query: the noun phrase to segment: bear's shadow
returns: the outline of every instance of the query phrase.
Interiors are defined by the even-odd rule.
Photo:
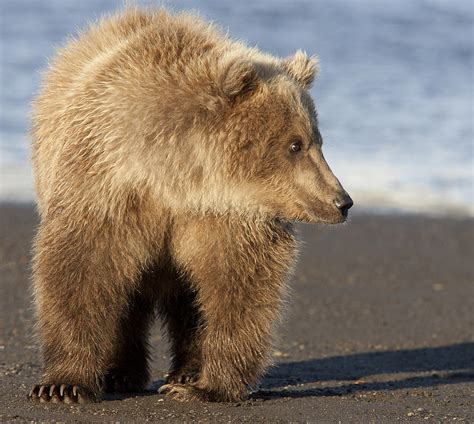
[[[474,343],[462,343],[447,346],[402,350],[376,351],[309,360],[279,363],[269,371],[263,379],[258,390],[251,394],[250,399],[274,399],[286,397],[297,398],[317,396],[340,396],[357,392],[407,389],[420,388],[474,381]],[[345,381],[354,381],[347,384],[318,388],[298,389],[294,386],[326,381],[330,382]],[[158,380],[153,382],[148,391],[133,396],[144,396],[155,395],[163,380]],[[425,373],[425,375],[400,376],[387,379],[385,374],[403,374]],[[106,400],[117,400],[132,396],[130,395],[107,395]],[[366,382],[363,380],[381,374],[381,381]]]
[[[279,363],[267,373],[260,386],[260,390],[252,394],[252,398],[266,399],[283,397],[336,396],[365,391],[376,391],[420,388],[474,381],[474,343],[462,343],[447,346],[402,350],[379,351],[359,353],[348,355],[301,361]],[[306,384],[326,381],[334,382],[341,381],[354,381],[346,384],[320,388],[299,389],[292,387],[301,384]],[[387,378],[385,374],[403,374],[425,373],[425,375],[398,376],[398,378]],[[363,381],[374,375],[381,375],[380,381]]]

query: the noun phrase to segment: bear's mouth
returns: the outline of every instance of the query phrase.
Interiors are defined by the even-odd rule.
[[[301,207],[298,221],[313,224],[341,224],[347,221],[349,213],[347,209],[340,210],[333,204],[327,204],[319,201],[313,203],[312,207],[306,207],[302,205],[298,205]]]
[[[324,215],[325,216],[317,215],[313,214],[310,220],[306,221],[302,221],[312,224],[328,224],[333,225],[342,224],[346,222],[348,218],[348,213],[344,214],[340,212],[336,212],[330,216]]]

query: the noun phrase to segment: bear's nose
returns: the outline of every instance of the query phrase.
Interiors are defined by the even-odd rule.
[[[347,217],[348,213],[348,211],[353,205],[353,201],[350,196],[346,193],[342,193],[344,194],[338,196],[334,201],[336,207],[340,210],[343,215],[343,216]]]

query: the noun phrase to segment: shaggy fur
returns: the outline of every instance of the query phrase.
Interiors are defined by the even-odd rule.
[[[273,326],[278,317],[287,279],[294,262],[297,244],[290,221],[337,223],[345,219],[333,201],[344,192],[323,158],[314,105],[307,91],[317,72],[317,62],[301,52],[288,59],[277,59],[229,39],[218,30],[190,14],[173,15],[165,10],[129,9],[94,25],[60,51],[45,77],[43,89],[34,106],[33,131],[33,159],[41,224],[34,245],[34,283],[39,329],[43,342],[44,374],[40,383],[31,390],[30,397],[46,401],[80,402],[98,400],[103,391],[137,391],[145,388],[149,379],[147,333],[156,313],[165,321],[171,341],[172,369],[161,392],[180,400],[232,401],[241,398],[262,374],[269,361]],[[298,151],[290,150],[295,143],[302,148]]]

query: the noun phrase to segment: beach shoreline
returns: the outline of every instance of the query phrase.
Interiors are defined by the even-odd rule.
[[[147,393],[124,396],[107,396],[102,403],[90,405],[63,405],[33,404],[26,399],[26,394],[42,373],[38,343],[33,331],[34,317],[31,299],[30,275],[31,245],[38,219],[31,204],[2,203],[0,207],[0,286],[2,333],[0,344],[0,422],[50,421],[103,422],[183,421],[230,422],[308,421],[319,422],[474,421],[474,269],[472,265],[474,232],[474,220],[470,218],[355,213],[347,226],[297,226],[303,240],[299,263],[290,284],[289,305],[274,354],[276,364],[248,400],[237,403],[213,404],[184,404],[172,401],[155,393],[168,367],[167,343],[158,324],[152,330],[151,341],[153,347],[152,382]]]

